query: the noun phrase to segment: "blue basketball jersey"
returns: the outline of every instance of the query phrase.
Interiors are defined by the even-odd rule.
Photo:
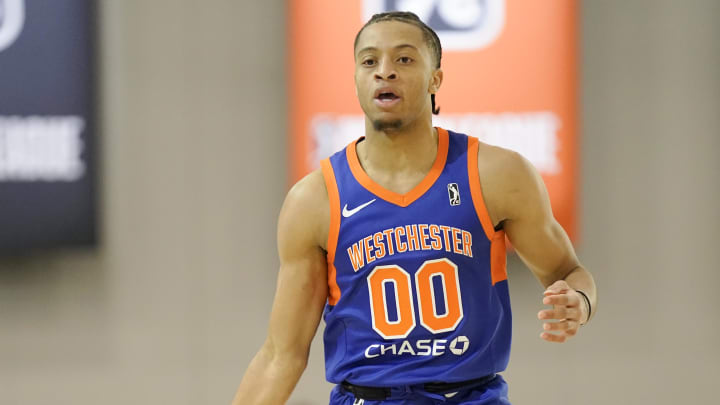
[[[324,314],[326,325],[324,339],[327,380],[334,383],[347,382],[365,386],[393,386],[435,382],[456,382],[477,378],[504,370],[508,364],[511,339],[511,312],[505,265],[505,236],[503,231],[495,231],[483,202],[477,162],[478,139],[438,128],[438,150],[435,163],[422,182],[406,194],[398,194],[380,187],[363,170],[356,155],[356,145],[362,138],[322,162],[321,166],[330,198],[331,218],[328,240],[328,275],[329,295]]]

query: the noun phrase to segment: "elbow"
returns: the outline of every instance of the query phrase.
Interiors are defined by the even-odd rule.
[[[303,351],[292,348],[287,348],[279,347],[270,340],[267,340],[260,351],[268,364],[277,372],[283,373],[300,374],[306,369],[308,363],[309,351]]]

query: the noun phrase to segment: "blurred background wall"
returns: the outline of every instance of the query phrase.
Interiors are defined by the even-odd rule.
[[[0,404],[229,403],[248,363],[264,339],[278,263],[275,246],[276,217],[286,190],[286,13],[283,1],[106,1],[100,1],[99,30],[101,141],[101,244],[97,250],[64,250],[0,258]],[[568,344],[554,345],[539,340],[540,323],[536,320],[542,289],[516,257],[510,259],[510,283],[515,315],[513,353],[507,375],[514,404],[663,404],[716,402],[715,379],[720,373],[720,248],[720,159],[720,9],[720,1],[706,0],[583,1],[581,6],[582,127],[581,140],[581,240],[577,248],[581,259],[597,278],[601,303],[596,319]],[[315,340],[308,369],[289,404],[325,404],[330,387],[324,380],[321,340]]]

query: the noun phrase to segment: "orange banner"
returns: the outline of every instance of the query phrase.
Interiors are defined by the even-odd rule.
[[[477,137],[484,142],[515,150],[530,160],[541,173],[548,189],[556,218],[574,240],[577,236],[576,204],[577,196],[577,3],[573,0],[289,0],[290,84],[290,177],[293,182],[319,166],[319,161],[364,134],[364,116],[356,98],[353,79],[354,67],[353,40],[359,29],[375,13],[392,10],[412,10],[438,33],[443,47],[444,82],[436,98],[441,114],[433,117],[434,125]]]

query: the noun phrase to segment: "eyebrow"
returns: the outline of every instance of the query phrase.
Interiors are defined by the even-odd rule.
[[[418,48],[413,45],[409,44],[402,44],[395,46],[394,49],[409,48],[411,48],[418,52]],[[362,49],[358,51],[358,54],[367,51],[374,51],[378,49],[375,47],[370,46]]]

